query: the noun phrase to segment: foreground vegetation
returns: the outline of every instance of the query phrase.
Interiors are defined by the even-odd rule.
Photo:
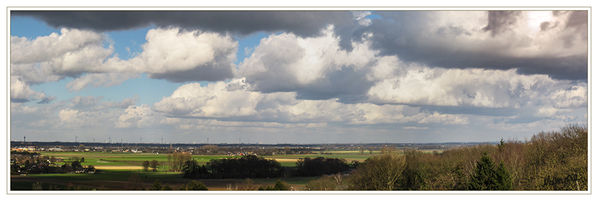
[[[386,148],[373,154],[349,152],[326,155],[278,155],[265,158],[257,156],[194,155],[179,153],[168,155],[141,154],[91,153],[42,153],[43,161],[53,157],[57,167],[76,162],[86,167],[95,165],[98,170],[93,174],[71,172],[19,175],[11,175],[11,190],[207,190],[405,190],[588,190],[588,139],[587,128],[578,126],[568,126],[557,132],[544,132],[536,135],[526,142],[502,141],[495,145],[482,145],[456,148],[439,152],[424,152],[416,150],[398,150],[391,148]],[[109,166],[114,167],[128,167],[121,169],[105,169]],[[23,168],[23,164],[10,167]],[[131,166],[139,168],[126,169]],[[281,158],[287,161],[278,162]]]
[[[416,151],[407,151],[401,154],[393,150],[386,150],[382,155],[373,157],[367,160],[362,164],[350,175],[343,179],[333,176],[326,176],[307,184],[307,188],[311,190],[327,190],[331,189],[340,190],[588,190],[587,133],[587,127],[569,126],[558,132],[545,132],[537,134],[528,142],[506,142],[502,141],[497,145],[484,145],[448,150],[438,154],[426,154]]]

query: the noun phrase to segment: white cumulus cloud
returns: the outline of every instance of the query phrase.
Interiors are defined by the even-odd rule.
[[[419,108],[399,105],[377,105],[369,103],[345,104],[335,99],[317,100],[305,100],[297,99],[295,93],[288,92],[263,93],[249,90],[253,87],[243,79],[236,79],[227,83],[223,82],[209,83],[206,87],[196,83],[187,84],[180,87],[170,96],[164,98],[159,102],[154,104],[154,109],[172,118],[188,118],[211,119],[227,121],[269,122],[290,123],[312,123],[323,122],[327,123],[356,124],[407,123],[411,122],[453,124],[467,124],[467,118],[458,115],[433,113],[421,111]]]

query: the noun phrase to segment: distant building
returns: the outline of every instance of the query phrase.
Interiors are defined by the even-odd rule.
[[[52,147],[54,148],[48,148],[48,151],[65,151],[61,148],[57,147]]]

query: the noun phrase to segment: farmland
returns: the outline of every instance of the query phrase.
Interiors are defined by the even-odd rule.
[[[66,161],[70,161],[74,158],[83,158],[85,159],[82,165],[93,165],[98,169],[102,169],[102,167],[116,167],[120,166],[125,167],[141,166],[143,161],[148,161],[155,160],[163,164],[158,167],[160,169],[168,169],[166,163],[168,160],[168,154],[140,153],[121,153],[99,152],[41,152],[42,155],[53,157]],[[366,159],[381,152],[377,151],[372,153],[373,154],[365,153],[361,154],[357,151],[327,151],[327,152],[311,154],[291,154],[268,156],[266,158],[276,160],[286,167],[293,167],[298,159],[305,158],[314,158],[318,157],[331,158],[338,158],[345,159],[347,162],[356,161],[362,162]],[[213,159],[235,158],[240,156],[218,155],[193,155],[192,158],[202,164],[206,163]]]
[[[32,186],[39,184],[41,189],[106,190],[125,190],[148,189],[157,181],[176,189],[192,180],[181,177],[181,172],[170,172],[168,165],[168,154],[145,153],[99,152],[39,152],[43,156],[53,157],[59,160],[59,164],[69,163],[74,160],[84,159],[81,165],[86,166],[93,165],[98,171],[94,174],[84,174],[66,173],[17,175],[11,176],[11,189],[16,190],[32,189]],[[258,186],[272,185],[279,180],[289,184],[293,189],[300,190],[304,188],[306,183],[317,178],[313,177],[283,177],[285,178],[241,179],[199,179],[211,190],[255,190]],[[298,159],[322,157],[327,158],[342,158],[348,162],[355,161],[362,162],[369,157],[379,154],[379,151],[362,153],[358,151],[327,151],[327,152],[307,154],[288,154],[268,156],[267,159],[273,159],[280,163],[283,167],[294,168]],[[236,158],[241,156],[219,155],[192,155],[192,159],[196,160],[200,164],[205,164],[213,159]],[[152,161],[153,159],[159,162],[156,172],[144,171],[142,165],[143,161]]]
[[[82,165],[92,165],[96,167],[96,169],[102,169],[104,166],[108,169],[114,169],[117,167],[129,167],[124,169],[142,169],[141,165],[143,161],[157,160],[161,164],[157,169],[161,171],[165,171],[169,168],[165,165],[168,160],[168,154],[140,153],[122,153],[118,152],[114,153],[108,152],[41,152],[42,155],[58,158],[68,162],[75,158],[83,158],[85,159]],[[195,155],[191,158],[201,163],[206,163],[212,159],[233,158],[237,156],[219,155]]]

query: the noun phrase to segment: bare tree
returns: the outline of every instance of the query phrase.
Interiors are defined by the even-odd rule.
[[[405,157],[402,155],[394,151],[385,151],[384,154],[367,159],[355,172],[350,179],[351,182],[350,187],[351,189],[368,190],[390,190],[397,189],[399,184],[399,180],[405,167]]]
[[[157,171],[157,167],[159,163],[157,162],[159,161],[153,160],[150,162],[150,167],[151,167],[153,172],[156,172]]]

